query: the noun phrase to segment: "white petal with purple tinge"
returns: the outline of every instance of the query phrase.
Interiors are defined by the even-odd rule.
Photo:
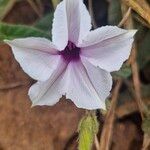
[[[112,88],[112,78],[110,73],[98,67],[96,67],[92,64],[89,62],[88,61],[86,58],[82,57],[81,56],[82,62],[83,64],[86,69],[88,75],[90,80],[91,80],[91,82],[98,94],[101,100],[105,102],[106,98],[109,96],[111,88]]]
[[[62,87],[61,91],[64,91],[66,95],[67,98],[72,100],[79,108],[94,109],[102,108],[105,109],[105,104],[104,100],[101,99],[101,97],[99,97],[97,89],[95,87],[94,83],[92,83],[92,81],[89,77],[85,68],[82,63],[82,62],[78,61],[80,62],[70,62],[67,67],[66,71],[62,76],[60,80],[57,84],[57,87]],[[63,86],[64,85],[66,86]]]
[[[60,57],[60,56],[55,54],[57,51],[54,49],[50,47],[50,42],[47,40],[40,38],[26,38],[22,39],[18,39],[10,41],[6,40],[6,41],[11,47],[14,55],[16,59],[20,64],[23,70],[30,76],[34,79],[37,80],[43,81],[47,80],[56,68],[56,64]]]
[[[69,41],[73,42],[74,44],[78,45],[78,43],[80,43],[83,38],[87,35],[91,28],[91,19],[88,11],[87,10],[87,9],[82,0],[64,0],[64,1],[66,4],[66,10],[68,21],[68,27]]]
[[[56,63],[56,67],[54,71],[51,75],[49,79],[48,80],[43,82],[39,81],[30,87],[28,94],[31,100],[33,105],[53,105],[57,102],[58,102],[62,95],[62,92],[58,90],[58,89],[54,87],[58,85],[55,85],[57,81],[61,76],[62,74],[65,70],[67,66],[66,62],[60,57]],[[60,87],[58,87],[62,90],[64,88]]]
[[[99,34],[100,38],[97,33],[92,32],[91,36],[93,36],[93,38],[89,36],[89,41],[88,43],[86,39],[86,42],[82,44],[85,46],[86,47],[82,47],[81,51],[81,55],[87,58],[89,62],[93,63],[92,64],[110,72],[119,70],[125,60],[129,57],[132,46],[133,40],[134,40],[133,37],[136,31],[132,30],[133,31],[129,31],[123,30],[124,32],[123,34],[122,30],[122,29],[112,27],[112,30],[116,30],[111,32],[110,33],[109,35],[107,31],[106,38],[104,35],[100,35]],[[119,35],[119,30],[121,31]],[[107,29],[108,28],[104,29],[107,30]],[[118,30],[118,35],[117,33]],[[101,36],[103,37],[102,39]],[[98,41],[99,38],[99,42]],[[86,43],[88,44],[84,44]],[[109,29],[110,31],[110,28]]]
[[[126,59],[129,57],[133,41],[133,37],[136,31],[133,30],[129,31],[113,26],[107,26],[99,28],[93,31],[90,31],[91,27],[91,20],[88,12],[82,0],[63,0],[57,7],[54,16],[52,31],[52,42],[44,38],[33,38],[35,37],[17,39],[10,41],[6,40],[5,42],[10,45],[16,59],[20,64],[24,71],[34,79],[38,80],[29,90],[28,94],[34,106],[35,105],[52,105],[59,101],[62,95],[66,95],[66,98],[71,99],[79,108],[92,109],[97,109],[101,108],[105,109],[105,99],[109,96],[112,85],[112,78],[109,72],[118,70]]]
[[[63,1],[59,4],[58,4],[56,9],[54,13],[54,16],[52,30],[52,41],[56,46],[57,44],[58,49],[61,50],[65,49],[66,46],[68,42],[68,26],[67,19],[66,6],[64,1]]]
[[[61,50],[63,50],[67,44],[68,41],[70,41],[77,45],[87,34],[91,28],[91,21],[90,16],[87,10],[85,5],[83,4],[82,0],[65,0],[58,4],[58,5],[54,14],[53,28],[52,31],[52,40],[57,47]]]

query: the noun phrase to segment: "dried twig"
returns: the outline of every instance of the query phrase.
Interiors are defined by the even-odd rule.
[[[94,142],[95,144],[96,150],[100,150],[100,147],[98,139],[96,135],[95,136]]]
[[[118,25],[118,27],[122,27],[128,19],[130,15],[131,11],[131,8],[129,7],[128,11],[127,11]]]
[[[150,24],[150,10],[146,11],[139,3],[134,0],[123,0],[123,2],[124,2],[135,11],[142,17]],[[142,4],[144,1],[145,0],[142,0]]]
[[[107,113],[105,121],[102,132],[101,136],[100,145],[100,150],[109,150],[111,142],[113,130],[114,123],[115,117],[115,112],[117,104],[117,102],[119,91],[120,88],[122,83],[122,79],[118,79],[115,87],[113,92],[111,104],[109,111]]]
[[[144,134],[144,137],[142,150],[148,150],[148,149],[150,145],[150,135],[148,134]]]
[[[145,119],[145,115],[148,111],[147,108],[143,102],[141,96],[140,82],[139,77],[138,70],[138,66],[136,60],[136,49],[135,44],[134,44],[131,55],[131,66],[133,78],[133,82],[135,91],[135,99],[137,103],[138,107],[139,110],[143,121],[144,117]],[[150,136],[146,133],[144,133],[143,146],[142,150],[148,150],[148,148],[150,145]]]
[[[136,43],[134,43],[131,54],[131,67],[132,71],[133,83],[135,91],[135,99],[137,103],[142,119],[144,118],[144,114],[143,113],[146,108],[145,107],[142,101],[141,95],[140,82],[138,70],[138,66],[136,60],[136,49],[137,51],[135,44]]]
[[[144,26],[148,28],[150,28],[150,24],[147,23],[147,21],[145,21],[142,17],[135,13],[134,13],[133,17],[140,23]]]

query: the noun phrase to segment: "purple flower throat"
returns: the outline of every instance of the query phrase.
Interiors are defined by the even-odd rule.
[[[77,46],[73,43],[69,41],[66,47],[63,51],[60,51],[60,55],[62,55],[62,56],[66,61],[70,62],[71,61],[75,61],[80,59],[80,48],[76,47]]]

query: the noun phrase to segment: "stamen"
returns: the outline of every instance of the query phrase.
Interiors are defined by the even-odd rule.
[[[73,43],[69,41],[66,47],[63,51],[60,52],[60,56],[61,54],[66,61],[71,61],[78,60],[80,57],[80,48],[76,47],[77,46]]]

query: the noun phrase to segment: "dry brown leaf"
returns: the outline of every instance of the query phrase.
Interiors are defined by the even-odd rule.
[[[142,17],[150,24],[150,8],[148,4],[145,0],[123,0],[123,2],[124,2],[135,11]]]

